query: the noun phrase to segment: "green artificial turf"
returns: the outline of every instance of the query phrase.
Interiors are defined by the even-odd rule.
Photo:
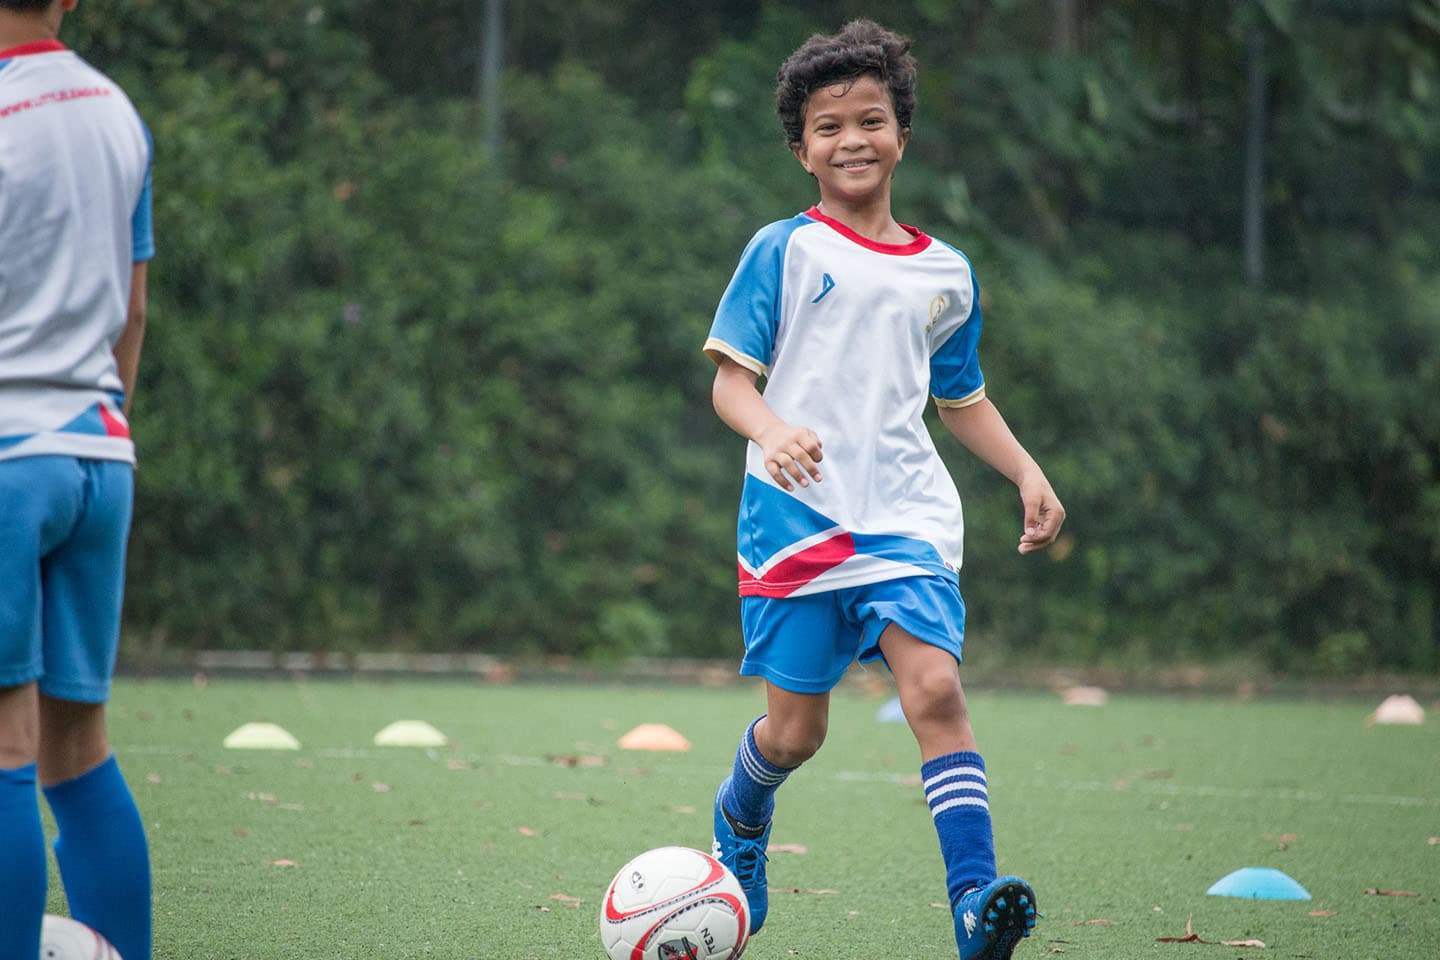
[[[515,686],[335,680],[321,681],[120,682],[111,705],[112,737],[147,823],[154,862],[157,960],[337,958],[603,959],[597,932],[598,902],[611,876],[630,857],[655,845],[682,844],[708,850],[714,787],[729,769],[737,736],[764,707],[759,688]],[[971,692],[971,708],[988,766],[1001,870],[1032,879],[1044,918],[1016,958],[1317,958],[1434,960],[1440,952],[1440,718],[1419,727],[1366,727],[1369,703],[1260,702],[1117,696],[1105,707],[1065,706],[1055,696]],[[888,694],[836,693],[826,748],[782,788],[771,844],[804,847],[771,855],[771,916],[746,958],[933,958],[955,956],[937,844],[918,782],[918,757],[907,727],[875,719]],[[1251,901],[1205,895],[1212,882],[1247,865],[1278,868],[1310,890],[1310,901]],[[221,746],[227,733],[253,719],[279,723],[303,743],[299,751],[239,751]],[[400,718],[426,720],[452,739],[445,749],[375,747],[374,733]],[[621,751],[615,741],[639,723],[668,723],[691,741],[688,753]],[[1259,939],[1266,948],[1156,942],[1185,935],[1189,917],[1194,933],[1208,941]],[[51,880],[51,912],[65,912],[58,882]],[[1418,897],[1376,895],[1366,889],[1413,891]]]

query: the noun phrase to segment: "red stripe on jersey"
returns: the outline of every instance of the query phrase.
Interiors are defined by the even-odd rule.
[[[785,597],[856,554],[855,543],[849,532],[844,532],[801,551],[778,563],[760,578],[739,566],[739,595],[746,596]]]
[[[107,436],[129,439],[131,435],[127,424],[121,419],[112,414],[105,406],[101,404],[99,411]]]

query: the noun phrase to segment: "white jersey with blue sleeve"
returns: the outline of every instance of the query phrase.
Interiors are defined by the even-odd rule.
[[[134,463],[134,448],[122,410],[123,390],[113,351],[126,322],[133,266],[154,256],[150,195],[151,146],[148,133],[130,101],[115,83],[56,41],[42,41],[0,51],[0,460],[54,454]]]
[[[968,260],[955,249],[907,226],[914,239],[907,244],[883,244],[867,239],[812,207],[802,215],[764,227],[752,238],[721,301],[704,349],[717,363],[725,356],[764,377],[764,398],[786,423],[813,428],[823,445],[822,481],[786,492],[768,475],[759,445],[749,443],[737,531],[740,596],[799,596],[909,576],[937,575],[955,578],[962,559],[963,517],[959,494],[923,422],[927,402],[959,407],[984,399],[984,382],[976,353],[981,324],[978,289]]]

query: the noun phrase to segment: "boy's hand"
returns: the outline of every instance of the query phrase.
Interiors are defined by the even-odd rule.
[[[1066,515],[1065,510],[1047,480],[1042,476],[1023,479],[1018,486],[1024,510],[1024,528],[1017,549],[1021,555],[1047,548],[1058,535]]]
[[[777,484],[787,491],[793,491],[792,478],[802,487],[807,487],[812,479],[817,483],[823,481],[817,464],[823,457],[820,440],[812,429],[777,423],[761,431],[755,442],[762,448],[765,467]]]

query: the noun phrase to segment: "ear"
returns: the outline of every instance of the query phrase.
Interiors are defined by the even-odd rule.
[[[813,175],[814,172],[808,160],[808,151],[805,146],[803,141],[799,141],[790,143],[790,150],[797,160],[807,172]]]
[[[899,131],[898,139],[899,149],[899,156],[896,160],[903,159],[903,154],[911,135],[911,130],[908,126]]]

